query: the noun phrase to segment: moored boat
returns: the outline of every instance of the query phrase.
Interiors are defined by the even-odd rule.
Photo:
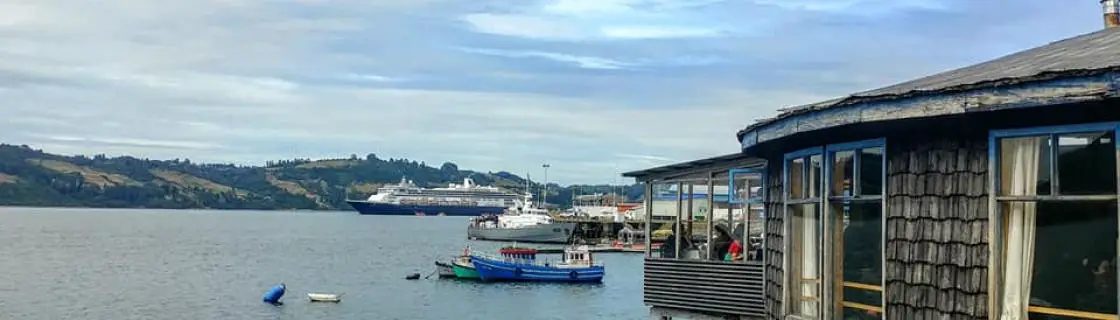
[[[592,260],[592,254],[586,245],[567,249],[563,252],[563,262],[554,264],[536,261],[536,250],[529,251],[522,249],[505,251],[501,252],[501,257],[490,257],[472,254],[470,258],[481,280],[486,281],[526,281],[549,282],[587,282],[594,283],[601,282],[605,272],[605,267],[601,265],[595,265]]]
[[[456,277],[454,272],[452,263],[439,261],[435,261],[436,269],[439,278],[447,278]]]
[[[515,200],[515,205],[503,211],[502,215],[488,215],[472,218],[467,229],[467,234],[469,239],[497,241],[510,241],[536,243],[548,243],[565,244],[570,242],[574,234],[577,224],[556,222],[547,210],[534,205],[531,194],[526,193],[522,200]]]
[[[463,279],[479,279],[479,275],[476,270],[472,262],[470,256],[462,256],[452,261],[453,272],[456,278]]]
[[[454,277],[461,279],[478,279],[479,277],[470,259],[471,249],[469,245],[463,249],[463,254],[453,259],[450,263]]]

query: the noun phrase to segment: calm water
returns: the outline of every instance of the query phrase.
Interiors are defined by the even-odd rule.
[[[430,274],[435,257],[445,258],[460,252],[467,242],[476,250],[496,248],[502,244],[465,241],[465,218],[400,216],[394,217],[360,216],[354,213],[222,211],[0,208],[0,318],[9,319],[643,319],[649,314],[641,302],[641,256],[632,254],[600,254],[595,257],[607,265],[607,277],[602,285],[493,284],[437,279],[409,281],[402,278],[409,273]],[[288,285],[284,306],[276,307],[264,304],[259,299],[270,286],[282,281]],[[306,301],[307,292],[345,293],[341,304],[313,304]]]

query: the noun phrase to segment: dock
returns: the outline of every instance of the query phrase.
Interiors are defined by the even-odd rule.
[[[628,246],[614,246],[604,245],[588,246],[589,251],[593,253],[644,253],[644,245],[638,244]],[[564,252],[565,248],[535,248],[540,254],[560,254]]]

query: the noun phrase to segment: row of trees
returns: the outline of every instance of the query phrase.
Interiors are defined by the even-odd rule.
[[[437,168],[405,159],[381,159],[372,153],[363,158],[351,155],[343,166],[299,166],[315,161],[304,159],[269,161],[266,166],[240,166],[229,164],[196,164],[187,159],[155,160],[131,157],[83,156],[65,156],[50,154],[29,147],[0,144],[0,173],[17,177],[20,183],[0,183],[0,205],[120,207],[254,209],[350,209],[345,200],[349,198],[366,198],[368,191],[358,185],[393,183],[405,176],[424,188],[460,182],[469,176],[478,184],[503,186],[517,192],[524,192],[525,179],[507,172],[483,173],[460,169],[454,163],[446,162]],[[33,159],[60,161],[87,168],[92,172],[124,176],[136,183],[103,186],[91,184],[79,173],[62,173],[28,161]],[[609,185],[569,187],[551,186],[548,202],[566,206],[577,189],[583,193],[616,192],[621,188]],[[166,181],[152,173],[156,169],[182,173],[233,189],[217,189]],[[276,186],[277,181],[299,184],[308,194],[294,193]],[[636,185],[625,188],[629,199],[640,198],[641,188]],[[535,183],[532,187],[536,195],[541,185]]]

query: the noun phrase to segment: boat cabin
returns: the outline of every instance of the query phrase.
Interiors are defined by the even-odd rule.
[[[531,248],[508,247],[504,247],[499,250],[499,254],[504,258],[508,260],[525,260],[532,261],[536,260],[536,256],[538,252],[538,250]]]
[[[564,250],[564,264],[570,266],[578,266],[587,267],[592,265],[592,252],[584,245],[573,248],[568,248]]]
[[[1117,249],[1120,208],[1120,147],[1120,29],[1115,10],[1109,11],[1106,29],[1071,38],[980,64],[842,98],[783,110],[778,116],[748,126],[736,134],[741,148],[729,155],[626,173],[645,184],[647,225],[644,296],[653,318],[776,319],[1117,319],[1120,304]],[[676,197],[671,222],[652,221],[651,196],[673,184],[678,195],[692,194],[690,190],[728,186],[728,196],[736,205],[726,210],[709,210],[713,198]],[[725,245],[726,234],[747,246]],[[1120,9],[1116,1],[1106,0],[1112,9]],[[758,247],[749,240],[758,232]]]

